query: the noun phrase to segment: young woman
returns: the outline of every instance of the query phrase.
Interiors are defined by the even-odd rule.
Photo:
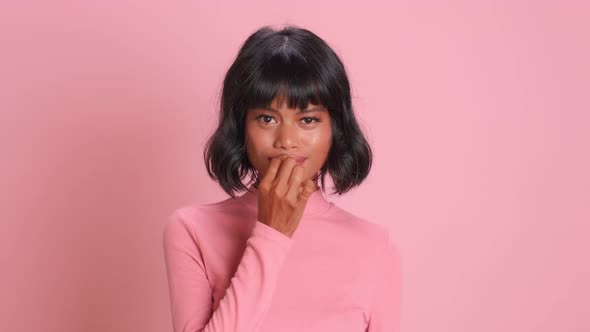
[[[343,332],[394,332],[400,330],[400,260],[398,252],[385,227],[355,216],[326,199],[324,175],[329,174],[334,184],[334,192],[340,195],[361,184],[371,168],[371,150],[357,123],[352,109],[349,82],[342,62],[326,42],[309,30],[289,26],[277,31],[265,26],[248,37],[225,76],[221,98],[219,126],[207,143],[204,155],[208,173],[232,197],[216,203],[185,206],[172,212],[162,233],[174,328],[175,332],[217,331],[240,332],[336,331]]]

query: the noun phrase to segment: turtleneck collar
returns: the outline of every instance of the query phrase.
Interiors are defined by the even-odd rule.
[[[313,192],[306,204],[303,214],[302,218],[311,217],[317,217],[323,215],[335,204],[327,200],[326,195],[323,189],[320,186],[319,189]],[[248,191],[236,198],[239,201],[246,205],[250,210],[254,211],[258,211],[258,198],[259,194],[258,190],[254,185],[250,185]]]

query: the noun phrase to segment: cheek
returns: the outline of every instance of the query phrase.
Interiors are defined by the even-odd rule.
[[[256,130],[256,128],[247,128],[245,136],[246,142],[246,147],[248,156],[252,159],[256,159],[264,157],[268,154],[267,151],[272,148],[273,141],[272,136],[268,133],[264,131]]]
[[[332,133],[330,128],[326,128],[325,130],[319,131],[308,137],[306,144],[309,146],[313,146],[315,153],[327,153],[330,148],[332,137]]]

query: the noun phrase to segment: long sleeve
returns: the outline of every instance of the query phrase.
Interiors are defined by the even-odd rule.
[[[196,236],[180,213],[176,212],[170,216],[163,233],[163,245],[170,296],[174,332],[219,332],[223,331],[248,332],[257,331],[270,306],[279,272],[292,244],[292,239],[270,227],[257,221],[248,240],[241,260],[224,295],[213,313],[213,290],[206,273],[206,267],[199,242],[204,240]]]
[[[392,242],[388,233],[387,241],[384,247],[380,252],[374,280],[373,297],[371,308],[369,324],[367,330],[369,332],[399,332],[401,324],[401,261],[399,252],[393,242]]]

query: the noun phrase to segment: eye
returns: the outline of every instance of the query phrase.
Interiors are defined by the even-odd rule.
[[[311,122],[307,122],[307,121],[304,123],[309,124],[313,124],[315,122],[320,122],[320,119],[316,117],[306,117],[301,120],[311,120]]]
[[[271,116],[266,114],[262,114],[255,118],[257,121],[261,121],[263,125],[268,125],[271,123],[269,122],[264,120],[270,120],[275,119]],[[321,122],[321,119],[316,117],[305,117],[301,119],[306,125],[311,125],[318,122]]]
[[[273,119],[273,117],[265,114],[264,114],[262,115],[261,115],[257,117],[256,116],[256,120],[258,120],[262,118],[263,119]],[[267,124],[268,124],[270,123],[263,120],[262,123],[266,125]]]

